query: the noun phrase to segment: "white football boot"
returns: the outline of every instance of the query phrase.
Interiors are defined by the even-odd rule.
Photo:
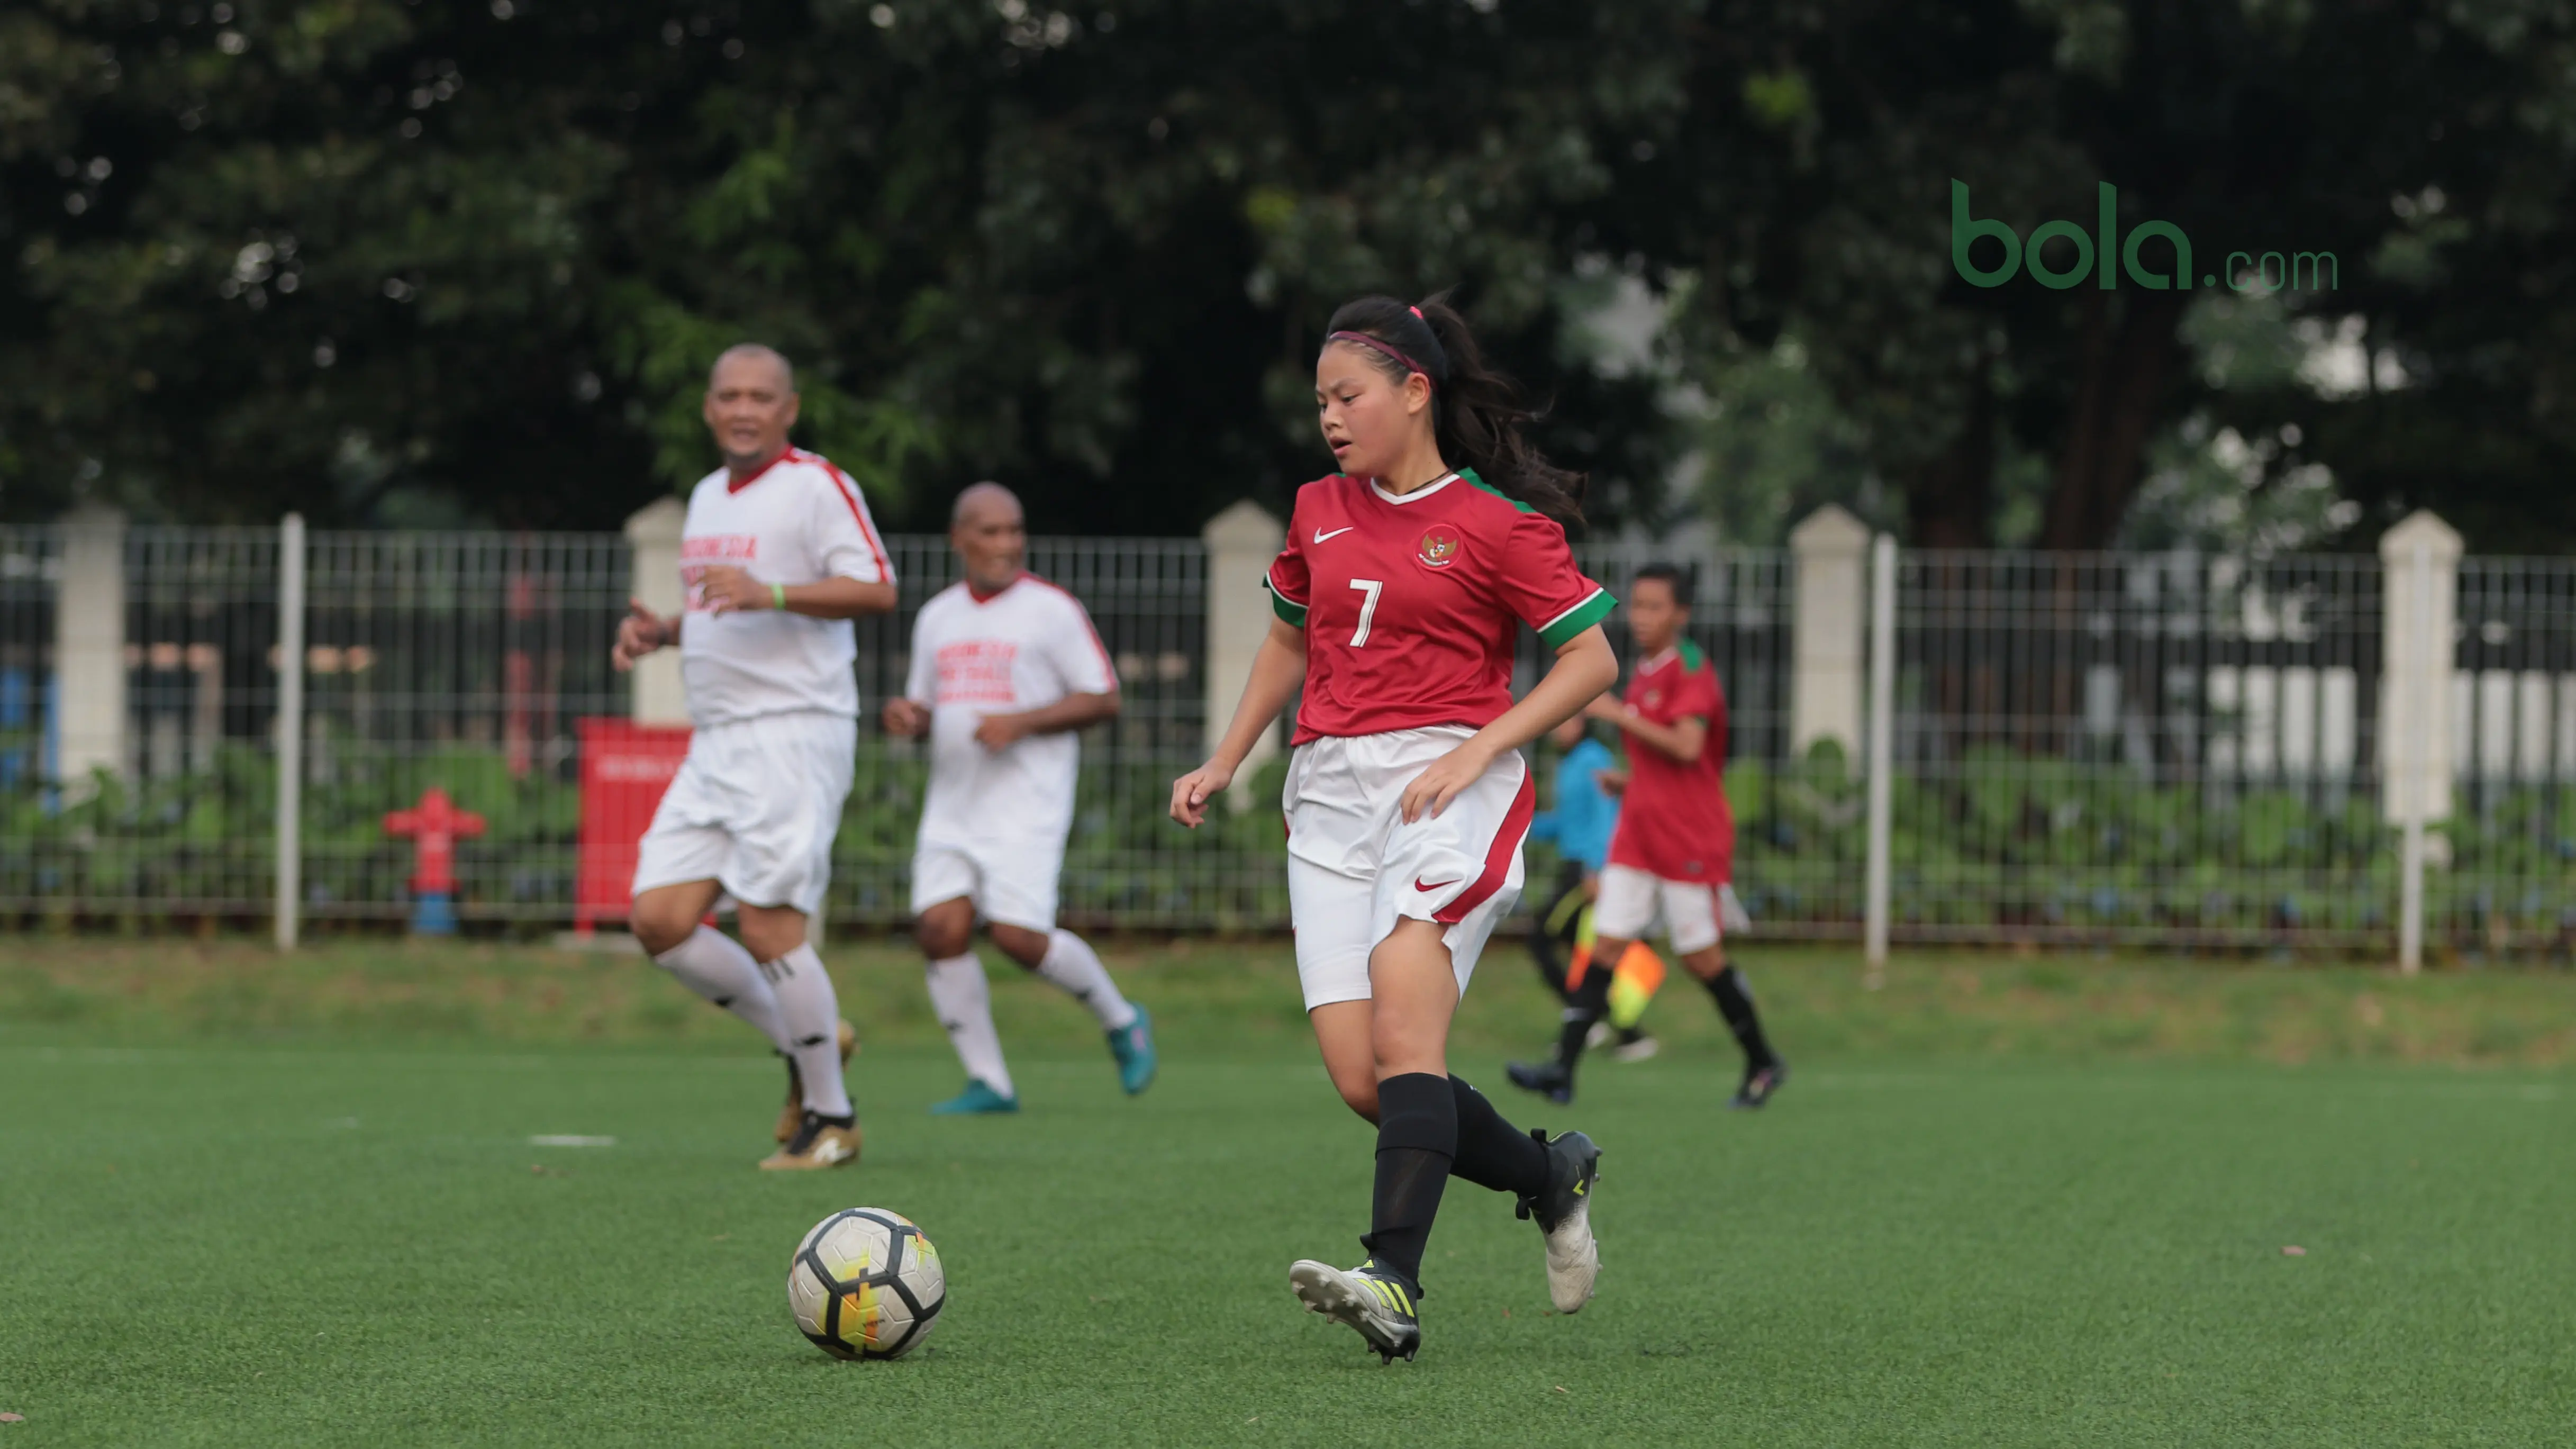
[[[1373,1259],[1352,1270],[1342,1270],[1317,1260],[1299,1260],[1291,1266],[1291,1288],[1308,1310],[1355,1329],[1386,1364],[1399,1356],[1411,1362],[1419,1351],[1421,1339],[1415,1291],[1391,1271],[1379,1267]]]
[[[1535,1129],[1531,1135],[1542,1143],[1550,1159],[1547,1189],[1537,1196],[1519,1199],[1519,1216],[1536,1219],[1546,1241],[1549,1294],[1556,1312],[1570,1314],[1579,1311],[1595,1294],[1600,1267],[1598,1247],[1589,1225],[1589,1208],[1599,1177],[1600,1150],[1583,1132],[1566,1132],[1551,1140]]]

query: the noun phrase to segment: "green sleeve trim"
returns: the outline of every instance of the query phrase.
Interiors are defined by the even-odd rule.
[[[1473,468],[1459,470],[1460,478],[1475,488],[1507,503],[1520,513],[1534,514],[1538,511],[1529,503],[1506,494],[1485,481]]]
[[[1705,666],[1705,655],[1694,643],[1684,638],[1679,647],[1681,660],[1686,670],[1695,673]]]
[[[1307,606],[1296,603],[1280,594],[1265,574],[1263,588],[1270,596],[1273,611],[1278,618],[1292,626],[1302,628],[1305,624],[1308,611]]]
[[[1540,640],[1550,648],[1560,648],[1586,630],[1598,624],[1613,612],[1617,601],[1605,589],[1597,588],[1588,598],[1538,629]]]

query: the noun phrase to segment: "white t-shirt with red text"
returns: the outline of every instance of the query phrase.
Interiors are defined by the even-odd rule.
[[[963,581],[932,597],[916,616],[906,695],[932,710],[930,778],[920,826],[920,844],[966,846],[1052,839],[1060,843],[1071,825],[1079,763],[1079,736],[1071,731],[1025,737],[1000,752],[989,751],[973,737],[982,716],[1040,709],[1073,694],[1107,694],[1117,687],[1112,665],[1086,611],[1071,594],[1031,574],[995,593],[981,596]]]
[[[766,609],[712,614],[702,596],[701,579],[713,564],[741,567],[760,583],[807,584],[833,577],[892,582],[890,561],[856,484],[826,459],[791,448],[762,470],[738,482],[721,468],[696,484],[687,509],[680,557],[686,614],[680,643],[683,679],[692,721],[701,728],[773,714],[810,711],[856,718],[860,705],[853,666],[856,655],[853,623]]]

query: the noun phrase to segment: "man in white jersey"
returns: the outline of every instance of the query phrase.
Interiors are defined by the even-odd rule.
[[[1015,1113],[1018,1101],[991,1018],[987,982],[970,940],[978,913],[1005,955],[1088,1005],[1104,1028],[1124,1088],[1131,1096],[1149,1085],[1157,1068],[1149,1016],[1124,998],[1089,944],[1055,925],[1060,871],[1074,807],[1081,727],[1113,717],[1121,707],[1115,673],[1085,610],[1070,594],[1025,572],[1026,534],[1022,507],[1008,489],[986,481],[964,490],[954,507],[951,536],[966,578],[927,601],[916,618],[906,697],[887,702],[883,722],[890,735],[931,737],[931,772],[912,869],[912,903],[930,996],[970,1077],[962,1094],[931,1109],[940,1114]]]
[[[823,904],[833,837],[852,778],[857,714],[853,617],[892,610],[897,590],[887,556],[855,484],[827,460],[788,445],[799,407],[789,363],[772,349],[745,343],[724,352],[712,369],[703,413],[726,464],[695,485],[687,511],[681,562],[685,611],[664,619],[637,602],[621,625],[613,659],[620,671],[653,650],[677,644],[694,730],[688,754],[640,844],[630,928],[654,959],[700,995],[752,1023],[789,1061],[789,1093],[776,1136],[782,1147],[758,1165],[771,1171],[824,1168],[857,1160],[862,1142],[842,1074],[853,1039],[821,960],[807,939],[807,921]],[[700,923],[724,895],[736,902],[741,942]]]

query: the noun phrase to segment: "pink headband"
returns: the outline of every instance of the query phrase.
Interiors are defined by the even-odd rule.
[[[1398,362],[1411,372],[1421,374],[1436,387],[1438,380],[1425,368],[1397,348],[1375,337],[1355,331],[1337,331],[1329,334],[1325,340],[1327,344],[1338,341],[1355,343],[1373,349]]]

